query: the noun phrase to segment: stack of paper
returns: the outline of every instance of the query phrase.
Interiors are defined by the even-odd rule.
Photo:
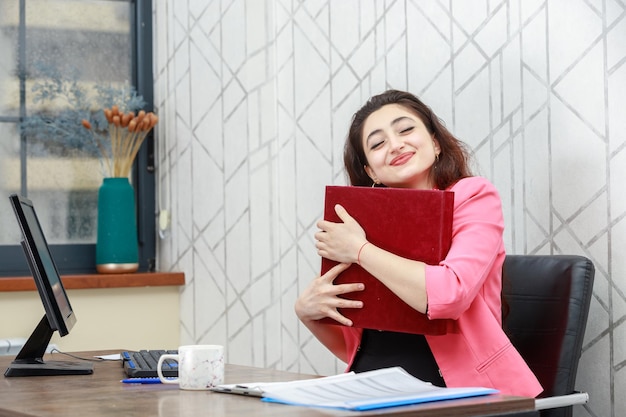
[[[394,367],[360,373],[350,373],[315,379],[292,381],[287,383],[269,384],[247,384],[261,391],[264,401],[303,406],[335,408],[362,411],[366,410],[427,402],[485,395],[499,393],[494,389],[481,387],[441,388],[415,378],[399,367]]]

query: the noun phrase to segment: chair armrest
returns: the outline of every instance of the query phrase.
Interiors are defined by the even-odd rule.
[[[584,392],[577,392],[570,394],[566,395],[549,397],[545,398],[539,398],[535,400],[535,410],[540,410],[552,408],[556,408],[580,404],[584,404],[588,402],[589,398],[588,393]]]

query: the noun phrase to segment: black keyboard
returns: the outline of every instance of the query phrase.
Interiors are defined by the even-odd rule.
[[[121,357],[124,370],[128,377],[135,378],[158,377],[157,370],[157,364],[159,359],[162,354],[178,354],[177,350],[142,350],[138,351],[125,351],[121,352]],[[166,359],[163,363],[162,372],[165,377],[178,377],[178,364],[175,360]]]

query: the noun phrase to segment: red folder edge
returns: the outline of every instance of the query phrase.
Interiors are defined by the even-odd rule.
[[[445,258],[450,247],[451,242],[454,193],[450,191],[360,187],[352,186],[327,186],[323,219],[335,222],[341,222],[334,209],[335,204],[341,204],[347,211],[366,231],[368,242],[401,256],[434,265]],[[364,301],[364,307],[360,309],[338,309],[341,314],[351,319],[354,327],[431,335],[441,335],[447,332],[453,321],[444,319],[431,320],[425,315],[412,308],[374,277],[358,265],[354,264],[335,279],[334,284],[361,282],[365,284],[365,290],[343,295],[346,299],[356,299]],[[322,257],[321,274],[325,273],[338,263]],[[337,321],[325,317],[319,321],[328,324],[340,325]]]

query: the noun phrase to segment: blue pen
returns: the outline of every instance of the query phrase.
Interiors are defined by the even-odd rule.
[[[122,383],[131,384],[160,384],[161,380],[157,377],[148,377],[144,378],[129,378],[121,380]]]

